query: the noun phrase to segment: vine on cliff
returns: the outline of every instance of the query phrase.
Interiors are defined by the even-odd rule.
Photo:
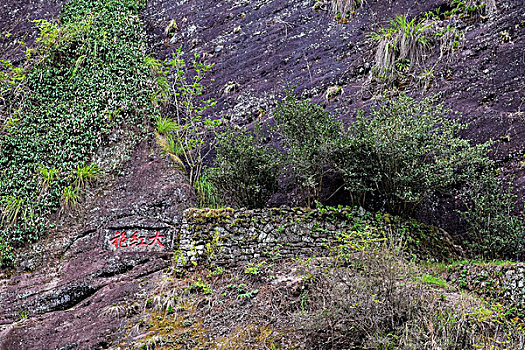
[[[2,61],[0,77],[0,128],[0,206],[3,212],[0,236],[0,260],[3,265],[12,261],[11,248],[35,240],[50,226],[44,217],[60,208],[62,199],[70,204],[76,202],[86,183],[85,179],[78,177],[87,174],[96,175],[101,172],[94,161],[97,149],[108,142],[108,138],[117,129],[126,130],[129,137],[141,134],[156,110],[152,102],[157,83],[150,71],[145,53],[146,47],[142,24],[138,15],[145,2],[140,0],[73,0],[64,5],[59,22],[51,22],[44,20],[33,21],[41,31],[35,47],[27,50],[25,62],[17,68],[7,61]]]

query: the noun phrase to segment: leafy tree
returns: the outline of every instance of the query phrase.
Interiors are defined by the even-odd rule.
[[[319,199],[323,184],[323,180],[327,173],[334,171],[332,154],[334,146],[342,135],[342,124],[321,106],[306,100],[300,100],[294,95],[292,90],[288,90],[285,99],[281,101],[273,114],[275,122],[275,130],[280,136],[285,147],[286,157],[285,163],[287,168],[291,170],[297,180],[298,185],[303,189],[306,194],[308,207],[312,205],[314,201]]]
[[[217,104],[213,99],[201,100],[204,90],[203,80],[208,72],[213,68],[213,64],[208,65],[199,61],[199,54],[195,53],[191,67],[194,75],[190,75],[186,62],[183,56],[182,45],[172,55],[172,57],[164,61],[165,73],[170,79],[167,96],[173,111],[175,124],[171,134],[167,134],[165,138],[173,140],[175,147],[175,154],[181,157],[187,166],[190,183],[194,186],[201,176],[203,169],[203,162],[211,148],[206,146],[206,141],[211,141],[208,136],[223,122],[222,118],[216,119],[204,115],[205,111]]]
[[[418,101],[403,95],[373,108],[369,117],[361,111],[357,112],[356,121],[350,127],[348,137],[341,141],[336,154],[338,168],[345,178],[346,187],[350,192],[352,203],[377,209],[384,209],[395,214],[410,216],[421,202],[430,198],[437,193],[444,193],[460,185],[477,170],[491,164],[487,156],[489,143],[473,146],[466,140],[459,137],[458,133],[467,126],[449,118],[449,111],[441,104],[436,104],[436,97],[423,99]]]

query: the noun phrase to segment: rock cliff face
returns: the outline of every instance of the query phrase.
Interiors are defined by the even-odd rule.
[[[312,9],[316,1],[230,1],[211,2],[202,0],[171,2],[150,0],[144,15],[151,37],[151,47],[160,59],[167,57],[180,45],[188,53],[200,53],[204,61],[215,64],[213,80],[206,82],[209,97],[217,98],[218,102],[213,114],[223,115],[239,124],[246,124],[267,115],[283,92],[286,83],[298,84],[298,93],[324,105],[349,122],[357,108],[368,108],[382,92],[371,79],[376,46],[366,35],[388,25],[387,21],[397,15],[406,14],[423,18],[426,11],[450,8],[446,0],[417,1],[409,0],[394,1],[367,1],[347,23],[337,23],[329,11],[330,5],[320,0],[317,12]],[[459,48],[446,59],[437,60],[441,52],[436,47],[425,60],[424,67],[433,69],[432,77],[422,85],[415,79],[404,81],[396,88],[414,96],[440,93],[446,105],[461,114],[458,118],[471,124],[463,135],[477,143],[497,139],[494,155],[506,173],[515,174],[521,202],[525,193],[525,171],[522,165],[525,143],[525,116],[522,111],[525,107],[525,82],[523,49],[525,45],[525,30],[523,1],[519,0],[496,1],[496,8],[486,18],[458,20],[455,25],[462,36],[459,42]],[[421,215],[424,220],[452,231],[461,232],[456,216],[451,209],[454,205],[454,199],[445,199]],[[277,204],[292,203],[297,199],[284,193]],[[165,29],[174,20],[179,30],[166,35]],[[341,88],[340,93],[327,99],[327,92],[336,86]]]
[[[120,173],[101,182],[76,211],[56,214],[57,226],[49,235],[22,254],[21,263],[15,271],[0,271],[0,349],[103,349],[116,345],[124,332],[123,325],[130,324],[143,307],[149,290],[153,289],[162,271],[171,265],[171,254],[163,251],[128,251],[116,248],[112,250],[111,233],[118,231],[143,235],[150,239],[157,231],[170,230],[183,218],[183,211],[194,204],[194,196],[183,174],[172,168],[152,143],[144,142],[138,145]],[[368,0],[347,23],[337,23],[328,11],[329,5],[321,2],[318,11],[311,9],[317,1],[256,0],[252,1],[228,0],[221,1],[199,0],[149,0],[142,17],[147,25],[152,54],[165,59],[181,44],[186,54],[201,53],[202,60],[216,65],[210,80],[206,81],[207,97],[217,98],[218,104],[211,113],[224,115],[239,124],[247,124],[266,115],[275,104],[287,82],[298,83],[298,93],[322,103],[349,122],[356,107],[369,108],[379,92],[370,79],[375,47],[366,34],[385,26],[385,21],[397,14],[421,16],[424,12],[447,6],[446,0],[410,1]],[[427,60],[434,70],[432,83],[424,90],[414,80],[399,88],[412,95],[441,93],[446,105],[463,114],[458,118],[471,123],[464,135],[479,143],[491,138],[498,140],[494,154],[504,172],[514,174],[521,201],[525,193],[525,168],[522,164],[525,147],[525,49],[525,7],[522,0],[496,0],[497,10],[484,19],[458,22],[464,35],[459,48],[448,61],[437,61],[435,51]],[[28,20],[40,18],[55,19],[64,0],[6,0],[0,6],[0,58],[19,59],[23,56],[16,40],[24,40],[30,45],[37,32]],[[438,208],[425,214],[426,220],[455,230],[452,211],[453,199],[443,199]],[[327,92],[334,86],[341,87],[340,93],[327,99]],[[172,20],[178,28],[167,35],[165,30]],[[294,202],[283,193],[283,201]]]
[[[62,0],[23,0],[21,1],[4,1],[0,6],[0,59],[9,59],[15,62],[21,60],[24,56],[23,51],[26,46],[32,46],[38,32],[31,20],[42,19],[52,20],[58,18],[61,6],[66,2]]]
[[[107,179],[85,201],[78,210],[56,217],[59,224],[47,237],[21,254],[22,263],[17,272],[2,271],[0,282],[0,349],[96,349],[107,348],[123,331],[119,312],[131,316],[143,308],[143,296],[155,285],[150,282],[171,264],[171,253],[153,251],[156,244],[149,249],[138,252],[129,253],[124,249],[110,250],[104,233],[108,230],[113,232],[141,230],[151,235],[158,230],[173,227],[174,221],[192,203],[193,195],[182,174],[176,171],[161,157],[156,154],[155,146],[144,143],[137,148],[116,179]],[[126,305],[123,310],[112,311],[111,305]]]

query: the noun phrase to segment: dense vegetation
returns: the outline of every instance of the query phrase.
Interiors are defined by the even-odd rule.
[[[523,348],[523,311],[458,294],[430,268],[426,270],[405,258],[426,243],[438,251],[441,230],[426,231],[411,218],[425,204],[436,202],[441,197],[453,198],[469,234],[465,243],[472,256],[487,258],[525,259],[525,220],[517,207],[511,179],[501,175],[489,155],[493,142],[476,145],[458,135],[466,128],[439,101],[439,96],[417,99],[403,95],[381,101],[368,112],[355,111],[355,119],[347,126],[322,106],[305,100],[288,91],[267,120],[256,122],[249,130],[233,126],[207,112],[215,100],[201,100],[204,78],[214,65],[204,64],[197,53],[187,65],[181,47],[162,63],[147,55],[140,14],[144,0],[69,0],[58,22],[34,21],[41,31],[34,48],[27,48],[25,61],[18,65],[0,60],[0,267],[14,262],[13,249],[36,240],[50,227],[49,214],[74,207],[91,182],[119,164],[102,163],[96,152],[116,139],[129,144],[129,149],[146,134],[147,125],[154,124],[157,145],[187,177],[199,196],[202,206],[264,208],[274,195],[292,188],[298,204],[328,213],[332,211],[321,205],[336,194],[356,219],[353,229],[335,236],[335,244],[327,245],[327,257],[292,261],[279,260],[279,246],[263,260],[227,270],[214,265],[214,249],[221,250],[219,233],[206,248],[208,267],[193,265],[194,271],[172,269],[159,284],[157,293],[146,300],[144,308],[153,312],[133,328],[149,334],[133,339],[141,349],[184,344],[240,348],[255,344],[276,350],[298,340],[286,337],[301,336],[311,348],[416,349]],[[383,29],[370,35],[377,44],[375,78],[389,84],[400,84],[409,74],[431,76],[432,70],[424,71],[424,55],[435,46],[441,50],[441,57],[458,48],[460,36],[452,26],[436,27],[435,18],[478,15],[486,9],[479,2],[454,0],[451,11],[427,13],[425,20],[398,16]],[[224,325],[217,341],[206,334],[202,320],[239,323],[238,309],[251,324],[224,337]],[[333,0],[333,10],[340,21],[348,21],[365,2],[358,0]],[[119,318],[122,306],[113,303],[102,312]],[[262,316],[248,308],[265,301],[269,304]],[[363,208],[377,213],[374,221],[364,221],[365,216],[375,217]],[[439,259],[438,253],[424,258]],[[214,153],[213,166],[207,163]],[[261,320],[272,320],[262,327]]]
[[[323,180],[328,173],[337,174],[342,178],[347,197],[345,204],[361,206],[371,210],[379,210],[407,217],[412,216],[422,204],[435,200],[440,196],[457,197],[464,206],[462,213],[471,234],[468,243],[473,254],[489,258],[523,258],[525,223],[523,218],[515,214],[515,198],[512,194],[512,184],[497,175],[494,163],[489,157],[491,142],[475,145],[460,137],[458,133],[467,126],[458,123],[435,97],[418,101],[403,95],[379,104],[366,116],[362,110],[357,112],[356,121],[347,129],[320,106],[288,94],[274,112],[275,125],[272,129],[277,134],[285,151],[281,154],[267,145],[261,145],[261,137],[253,137],[249,131],[228,132],[229,136],[218,140],[217,167],[212,173],[211,180],[226,203],[250,207],[263,207],[262,199],[271,197],[271,188],[277,188],[278,177],[274,172],[279,171],[281,177],[292,177],[303,194],[303,203],[310,207],[316,201],[323,200]],[[233,189],[256,188],[264,189],[264,197],[258,191],[244,192],[240,198]],[[268,173],[271,164],[280,164],[272,171]],[[246,170],[243,164],[251,164],[252,170]]]
[[[26,51],[26,59],[20,67],[14,67],[10,62],[2,61],[0,80],[1,87],[0,114],[2,121],[0,140],[0,206],[2,210],[2,222],[0,234],[0,261],[7,262],[12,259],[11,247],[36,240],[48,226],[45,217],[63,204],[67,207],[76,203],[83,188],[103,170],[95,162],[95,153],[115,130],[127,130],[128,143],[132,143],[133,135],[141,132],[155,114],[152,100],[156,95],[156,82],[152,79],[151,60],[147,58],[143,30],[138,14],[144,3],[138,0],[115,1],[95,0],[73,0],[65,5],[59,22],[35,21],[40,30],[36,47]]]
[[[328,175],[340,177],[348,198],[345,203],[405,216],[412,216],[421,205],[443,195],[454,196],[463,202],[462,216],[470,231],[470,247],[483,257],[520,257],[523,253],[524,219],[514,215],[514,197],[509,179],[497,178],[493,162],[488,157],[490,143],[475,146],[457,135],[466,127],[450,118],[449,113],[434,97],[417,101],[405,96],[378,105],[369,116],[358,110],[355,123],[347,128],[320,106],[299,99],[290,91],[274,111],[272,125],[255,125],[255,133],[224,128],[213,138],[224,119],[211,119],[204,112],[216,102],[199,100],[204,88],[201,82],[213,65],[202,64],[197,53],[191,65],[187,65],[180,47],[163,63],[146,55],[144,37],[138,13],[144,5],[142,1],[92,1],[74,0],[65,5],[59,22],[35,21],[41,32],[34,49],[27,48],[25,63],[16,67],[7,61],[2,61],[1,88],[1,111],[3,126],[0,142],[0,182],[2,215],[0,241],[0,258],[5,264],[13,260],[12,247],[36,240],[49,225],[45,218],[59,208],[68,209],[77,203],[84,188],[105,170],[97,163],[96,152],[116,130],[130,138],[144,131],[146,125],[155,120],[157,144],[187,173],[203,204],[263,207],[285,182],[292,182],[299,191],[299,202],[308,206],[326,198],[325,180]],[[410,66],[419,65],[423,50],[437,44],[446,51],[457,46],[458,37],[451,26],[436,27],[442,16],[438,9],[420,20],[399,17],[389,22],[389,26],[369,35],[377,42],[376,67],[380,75],[408,72]],[[457,1],[445,17],[468,15],[484,9],[480,4],[470,5]],[[350,17],[362,2],[333,2],[335,11]],[[216,144],[216,167],[205,169],[205,161]],[[265,144],[266,132],[277,136],[278,145]]]

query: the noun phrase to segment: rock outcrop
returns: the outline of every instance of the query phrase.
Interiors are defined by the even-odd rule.
[[[138,252],[116,251],[108,249],[103,232],[110,227],[119,230],[140,227],[149,232],[156,232],[159,227],[170,227],[192,203],[194,196],[181,173],[173,168],[163,157],[157,154],[155,146],[142,143],[124,166],[120,175],[103,183],[74,211],[60,215],[58,227],[50,232],[48,237],[38,242],[22,253],[20,267],[15,271],[3,271],[0,275],[0,350],[27,349],[106,349],[123,331],[124,315],[131,317],[143,309],[145,300],[141,299],[153,287],[156,276],[172,264],[170,253],[147,251]]]

